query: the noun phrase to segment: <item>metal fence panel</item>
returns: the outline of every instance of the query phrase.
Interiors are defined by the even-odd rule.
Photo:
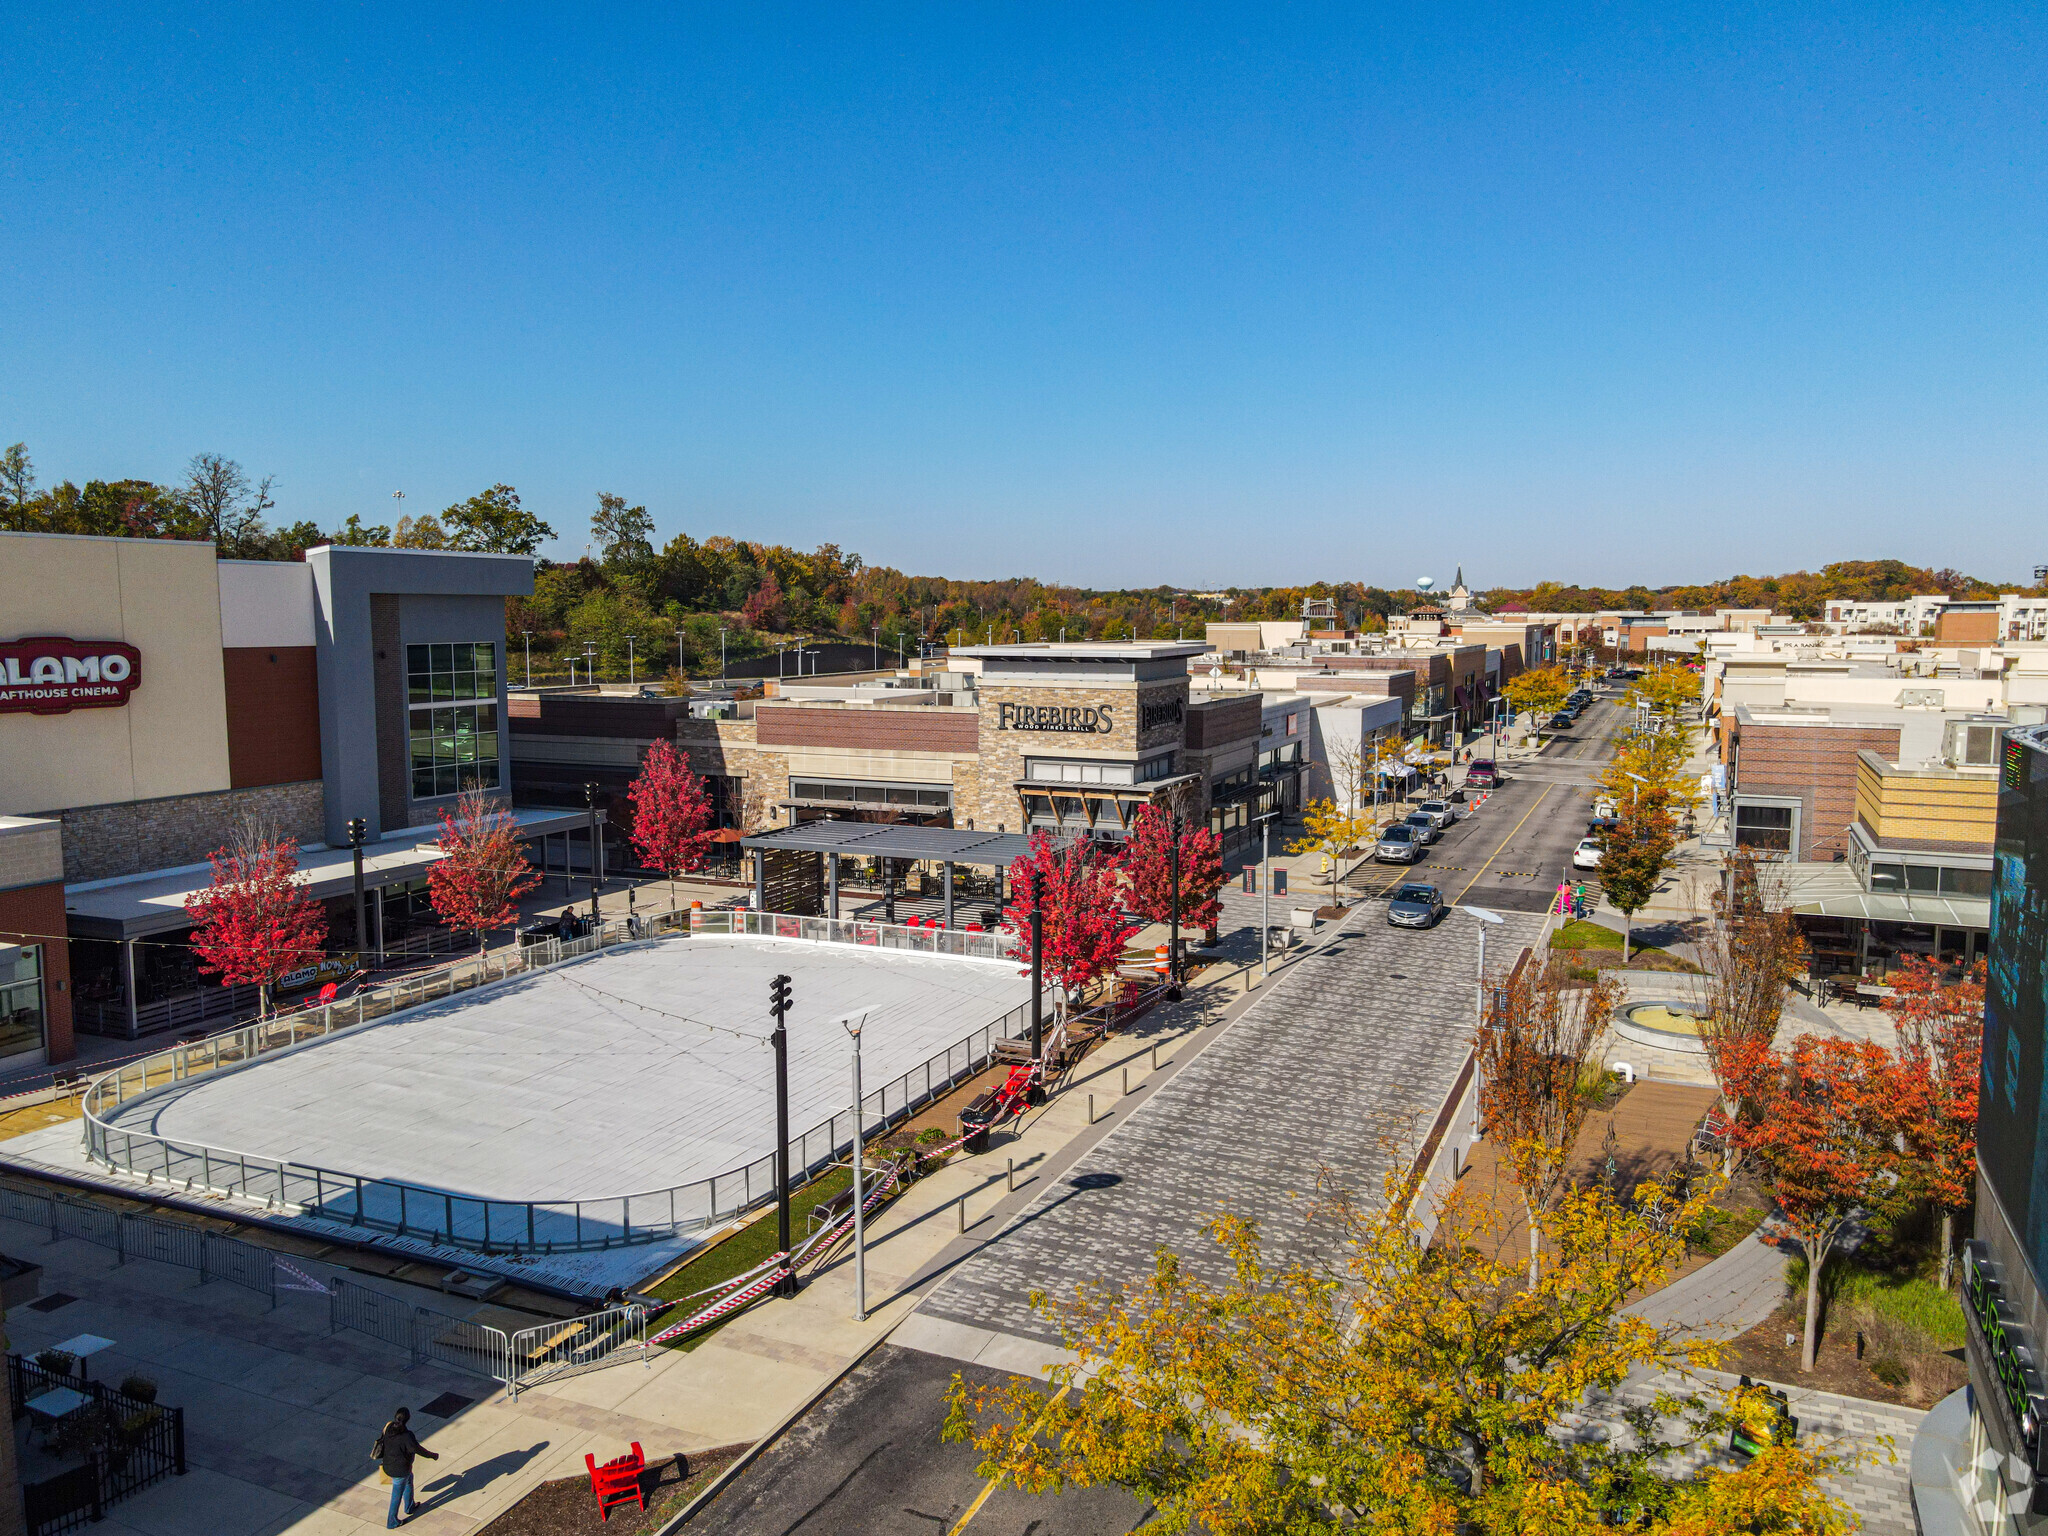
[[[207,1233],[202,1244],[202,1275],[205,1280],[222,1280],[253,1290],[269,1299],[272,1309],[276,1306],[276,1259],[271,1251],[239,1240]]]
[[[76,1237],[119,1252],[124,1252],[121,1215],[113,1211],[59,1197],[56,1201],[54,1229],[60,1236]]]
[[[410,1364],[418,1364],[412,1315],[415,1310],[410,1304],[381,1292],[340,1278],[330,1280],[330,1333],[346,1328],[361,1332],[407,1352]]]
[[[561,1320],[521,1330],[509,1336],[510,1373],[506,1380],[513,1397],[521,1390],[556,1377],[619,1362],[623,1358],[649,1359],[645,1309],[635,1303],[578,1318]]]
[[[37,1226],[50,1232],[52,1242],[59,1236],[55,1223],[55,1202],[51,1197],[0,1186],[0,1217]]]
[[[119,1242],[124,1258],[143,1258],[191,1269],[198,1273],[202,1284],[205,1277],[204,1251],[205,1234],[196,1229],[143,1217],[130,1216],[122,1219],[119,1231]]]
[[[428,1360],[509,1384],[509,1351],[508,1337],[496,1328],[422,1308],[413,1308],[411,1350],[416,1361]]]

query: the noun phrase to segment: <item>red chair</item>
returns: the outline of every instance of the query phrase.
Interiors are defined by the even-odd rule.
[[[632,1499],[643,1512],[646,1507],[642,1475],[645,1469],[645,1461],[640,1442],[633,1442],[630,1454],[613,1460],[601,1466],[595,1463],[593,1455],[586,1454],[586,1465],[590,1475],[593,1491],[599,1505],[601,1520],[608,1523],[609,1507]]]

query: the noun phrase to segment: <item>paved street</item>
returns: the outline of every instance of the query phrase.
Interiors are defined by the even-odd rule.
[[[1320,1167],[1355,1189],[1371,1190],[1387,1167],[1387,1144],[1419,1142],[1454,1083],[1471,1031],[1478,923],[1455,914],[1430,932],[1391,929],[1377,904],[1368,903],[1133,1110],[1122,1123],[1067,1166],[1046,1169],[1046,1185],[980,1252],[954,1265],[892,1339],[934,1363],[879,1367],[836,1392],[707,1511],[703,1528],[714,1531],[856,1530],[881,1532],[946,1529],[981,1489],[970,1459],[936,1453],[942,1383],[956,1370],[1036,1370],[1059,1355],[1056,1331],[1028,1305],[1031,1290],[1061,1294],[1086,1281],[1144,1275],[1162,1245],[1214,1277],[1220,1266],[1202,1224],[1223,1207],[1261,1219],[1275,1251],[1304,1252],[1296,1198],[1313,1190]],[[1087,1505],[1064,1499],[1004,1508],[989,1530],[1124,1531],[1145,1512],[1093,1496]],[[1537,920],[1517,914],[1500,940],[1503,953],[1536,935]],[[782,1488],[793,1490],[782,1525],[760,1523]],[[889,1444],[924,1449],[884,1454],[872,1426],[889,1424]],[[915,1509],[905,1500],[903,1477],[914,1477]]]

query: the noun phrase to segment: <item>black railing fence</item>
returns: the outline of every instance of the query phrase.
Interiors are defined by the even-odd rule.
[[[46,1420],[39,1426],[58,1454],[78,1457],[78,1464],[22,1488],[28,1536],[50,1536],[103,1520],[108,1507],[172,1475],[183,1475],[187,1471],[182,1410],[128,1395],[108,1385],[57,1373],[12,1353],[7,1358],[8,1379],[14,1419],[31,1415],[30,1403],[60,1389],[70,1389],[86,1400],[60,1419]]]

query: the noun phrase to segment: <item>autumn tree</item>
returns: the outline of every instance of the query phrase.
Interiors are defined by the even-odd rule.
[[[1628,961],[1632,937],[1633,916],[1650,902],[1661,884],[1672,847],[1668,835],[1653,815],[1627,814],[1601,835],[1602,855],[1595,874],[1608,901],[1624,915],[1623,962]]]
[[[1801,1035],[1786,1055],[1767,1049],[1748,1052],[1736,1084],[1741,1097],[1756,1106],[1755,1119],[1736,1123],[1731,1132],[1741,1149],[1757,1159],[1787,1230],[1801,1242],[1808,1265],[1801,1369],[1810,1372],[1814,1366],[1824,1270],[1834,1248],[1857,1211],[1875,1211],[1895,1203],[1902,1191],[1899,1138],[1903,1090],[1897,1063],[1890,1052],[1872,1042]]]
[[[519,898],[538,884],[541,878],[526,859],[512,818],[487,791],[474,787],[461,794],[454,812],[441,811],[441,834],[434,845],[444,856],[428,868],[429,901],[438,916],[450,927],[471,930],[478,936],[480,956],[486,951],[489,931],[517,921]]]
[[[702,867],[713,813],[702,777],[692,770],[687,758],[666,741],[658,741],[650,748],[628,792],[633,808],[631,840],[649,864],[664,871],[671,884],[672,905],[677,899],[673,884],[680,874]]]
[[[1125,846],[1123,865],[1129,888],[1131,910],[1152,922],[1171,922],[1174,915],[1173,851],[1176,842],[1172,816],[1160,807],[1148,806],[1139,812]],[[1213,935],[1222,910],[1219,895],[1225,879],[1219,841],[1205,825],[1190,823],[1181,825],[1178,836],[1179,920],[1183,926],[1200,928]],[[1171,940],[1177,946],[1179,934],[1176,929]]]
[[[1508,681],[1501,691],[1518,712],[1531,712],[1539,725],[1560,706],[1571,693],[1571,685],[1562,668],[1555,665],[1545,665],[1524,670]]]
[[[1677,1202],[1678,1221],[1665,1226],[1598,1187],[1568,1191],[1541,1219],[1553,1262],[1536,1284],[1487,1242],[1429,1246],[1411,1209],[1413,1185],[1397,1179],[1370,1207],[1334,1195],[1316,1203],[1305,1248],[1334,1257],[1319,1261],[1271,1258],[1254,1224],[1228,1215],[1209,1224],[1218,1251],[1187,1256],[1160,1249],[1150,1273],[1033,1301],[1057,1327],[1072,1358],[1052,1368],[1050,1384],[1020,1377],[978,1385],[953,1377],[943,1437],[978,1449],[981,1474],[1035,1495],[1105,1485],[1121,1487],[1155,1511],[1146,1529],[1246,1536],[1395,1532],[1434,1536],[1606,1536],[1617,1528],[1668,1536],[1734,1531],[1840,1533],[1848,1514],[1821,1483],[1856,1462],[1811,1432],[1790,1443],[1763,1434],[1764,1449],[1739,1470],[1696,1453],[1724,1441],[1734,1423],[1760,1428],[1769,1413],[1758,1389],[1667,1390],[1638,1409],[1611,1408],[1613,1433],[1559,1433],[1633,1373],[1689,1372],[1716,1364],[1719,1346],[1626,1310],[1630,1301],[1665,1284],[1684,1257],[1683,1229],[1706,1212],[1712,1184]]]
[[[212,878],[208,887],[190,897],[184,906],[196,925],[190,943],[201,973],[219,976],[225,985],[258,985],[260,1013],[269,1014],[274,986],[286,974],[321,960],[329,931],[324,907],[308,897],[298,874],[298,847],[293,838],[276,839],[251,828],[209,856]]]
[[[1579,985],[1566,958],[1554,952],[1518,963],[1506,977],[1487,981],[1487,1002],[1475,1042],[1485,1134],[1494,1138],[1522,1195],[1528,1220],[1530,1282],[1536,1283],[1539,1266],[1539,1213],[1549,1209],[1561,1190],[1588,1109],[1578,1086],[1607,1020],[1623,999],[1623,990],[1614,978],[1602,972],[1591,985]]]
[[[1016,939],[1010,955],[1028,965],[1031,957],[1030,919],[1037,906],[1034,888],[1043,885],[1043,973],[1070,996],[1079,995],[1116,968],[1128,939],[1138,931],[1120,910],[1125,881],[1117,859],[1083,838],[1061,848],[1043,831],[1032,834],[1030,853],[1012,862],[1006,875],[1010,896],[1004,918]]]
[[[1344,851],[1376,836],[1378,828],[1376,817],[1369,811],[1362,813],[1342,809],[1333,800],[1311,801],[1302,814],[1304,835],[1288,845],[1289,851],[1296,854],[1319,854],[1325,859],[1331,887],[1330,901],[1335,904],[1338,869]]]
[[[1923,957],[1910,957],[1889,977],[1895,995],[1886,1006],[1897,1027],[1904,1129],[1911,1159],[1910,1180],[1941,1214],[1941,1284],[1946,1290],[1952,1278],[1955,1215],[1973,1204],[1976,1172],[1976,1130],[1984,1022],[1986,966],[1982,960],[1957,983],[1946,983],[1941,965]]]
[[[1806,965],[1807,947],[1794,917],[1784,906],[1770,865],[1750,850],[1737,849],[1726,858],[1722,890],[1715,895],[1713,915],[1695,944],[1704,970],[1692,988],[1709,1062],[1732,1115],[1741,1118],[1746,1109],[1736,1088],[1749,1074],[1748,1061],[1755,1051],[1769,1049],[1778,1034],[1789,987]]]

